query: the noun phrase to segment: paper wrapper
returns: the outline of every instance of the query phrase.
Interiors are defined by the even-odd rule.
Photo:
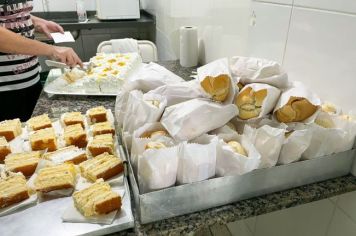
[[[138,161],[139,157],[145,152],[145,147],[149,142],[156,141],[162,142],[165,146],[170,147],[175,145],[175,141],[170,137],[162,136],[157,136],[153,138],[141,138],[141,137],[145,132],[149,132],[161,130],[165,130],[161,123],[157,122],[155,123],[149,123],[140,128],[135,131],[132,137],[132,142],[130,159],[133,166],[135,172],[137,171]]]
[[[227,176],[242,175],[251,171],[258,168],[261,160],[261,156],[257,150],[251,142],[246,138],[235,133],[236,134],[222,134],[218,135],[219,139],[217,153],[216,168],[216,172],[217,176]],[[247,153],[247,157],[233,151],[229,145],[225,143],[230,141],[238,141],[243,147]]]
[[[279,156],[284,140],[285,129],[275,128],[267,125],[263,125],[262,127],[255,129],[246,124],[243,135],[247,137],[261,155],[261,161],[259,167],[259,169],[263,168],[267,168],[275,166],[278,160]]]
[[[115,114],[119,127],[121,127],[123,123],[123,118],[126,111],[127,100],[129,96],[130,91],[135,90],[140,90],[144,93],[157,88],[164,85],[170,84],[174,84],[184,82],[184,80],[170,71],[159,65],[151,62],[152,63],[146,64],[139,69],[138,72],[129,77],[124,84],[121,90],[118,92],[115,105]]]
[[[329,119],[333,124],[333,128],[325,128],[314,123],[310,124],[309,127],[312,132],[312,137],[310,145],[307,150],[303,154],[303,159],[311,159],[328,155],[344,151],[349,150],[353,147],[355,139],[356,131],[356,123],[352,121],[342,119],[338,116],[334,116],[323,112],[318,114],[318,118]]]
[[[229,63],[227,58],[223,58],[214,61],[210,63],[198,68],[197,71],[197,79],[199,83],[200,84],[207,76],[216,77],[220,75],[227,75],[230,79],[230,84],[229,93],[226,99],[223,103],[224,104],[230,104],[232,103],[235,96],[236,91],[236,87],[233,79],[232,78],[229,67]],[[201,88],[207,97],[211,98],[211,95],[205,92],[203,88]]]
[[[261,111],[258,117],[253,118],[246,120],[239,119],[239,117],[236,118],[239,120],[245,122],[253,122],[251,123],[257,122],[261,119],[266,117],[268,114],[272,112],[280,96],[281,92],[278,88],[266,84],[252,83],[254,84],[249,84],[245,86],[244,87],[241,91],[241,92],[248,88],[249,87],[256,92],[257,91],[265,89],[267,90],[267,95],[263,101],[261,109]]]
[[[38,192],[39,200],[41,202],[42,202],[56,198],[65,197],[71,196],[72,193],[75,188],[75,186],[72,188],[63,189],[59,190],[55,190],[50,192],[44,193]],[[35,186],[34,182],[38,175],[39,171],[47,166],[52,166],[55,164],[48,160],[41,159],[38,163],[37,167],[34,173],[30,178],[28,181],[28,184],[31,189],[36,189]],[[76,182],[79,178],[79,174],[77,174],[76,178]]]
[[[236,127],[235,129],[234,124],[230,123],[227,124],[208,133],[212,135],[227,134],[237,134]]]
[[[165,85],[157,88],[148,92],[147,94],[158,94],[166,98],[167,100],[167,106],[171,106],[180,103],[196,98],[208,98],[207,94],[204,92],[199,83],[199,81],[195,80],[191,80],[191,81],[173,84]]]
[[[240,57],[239,56],[231,58],[231,71],[234,76],[238,77],[240,82],[244,84],[257,83],[261,83],[268,84],[274,86],[278,88],[284,88],[288,87],[289,83],[287,74],[281,67],[277,62],[259,58],[247,57]]]
[[[10,148],[12,153],[20,153],[25,152],[24,144],[25,144],[24,138],[23,140],[21,136],[19,136],[17,137],[11,141],[9,143]]]
[[[216,160],[218,138],[215,136],[212,140],[209,136],[205,135],[203,137],[191,143],[183,142],[179,151],[179,156],[177,178],[177,184],[184,184],[196,182],[208,179],[215,176]]]
[[[285,138],[283,145],[281,149],[280,155],[278,160],[278,164],[286,164],[291,163],[297,161],[301,158],[303,153],[309,146],[311,141],[312,135],[312,133],[310,129],[305,128],[300,130],[295,130],[291,133],[289,137]]]
[[[190,140],[210,131],[221,127],[238,114],[238,110],[236,106],[232,104],[227,105],[223,105],[213,102],[200,99],[194,99],[189,101],[166,108],[161,120],[161,123],[175,140],[182,141]]]
[[[276,105],[273,114],[274,112],[274,119],[276,119],[275,116],[275,112],[279,109],[281,108],[288,103],[290,97],[296,97],[305,98],[311,103],[316,106],[320,106],[321,105],[321,101],[319,97],[303,85],[302,83],[294,81],[291,87],[284,91],[281,95]],[[313,122],[317,116],[319,112],[320,111],[317,111],[310,117],[303,121],[303,123],[309,124]]]
[[[147,150],[139,157],[138,164],[138,179],[140,190],[143,194],[144,193],[157,190],[165,188],[172,186],[176,183],[177,172],[178,166],[178,146],[173,147],[160,149],[151,149]]]
[[[147,123],[158,122],[166,106],[167,102],[165,98],[160,95],[156,94],[147,94],[143,95],[141,91],[135,90],[130,92],[130,94],[127,105],[128,110],[125,114],[124,120],[123,127],[124,132],[133,133],[137,129]],[[158,107],[148,103],[147,101],[152,101],[152,100],[160,102]]]
[[[83,216],[76,208],[74,205],[74,201],[72,201],[72,203],[67,207],[62,216],[62,220],[65,222],[78,223],[85,223],[100,224],[111,225],[114,220],[118,211],[118,210],[110,212],[110,213],[103,215],[88,217]],[[125,190],[121,188],[112,188],[112,190],[120,195],[122,199],[123,199],[125,192]],[[124,210],[125,209],[121,209],[119,214],[121,215],[125,215]]]

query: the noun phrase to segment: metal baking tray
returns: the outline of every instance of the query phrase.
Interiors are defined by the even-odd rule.
[[[301,161],[284,165],[277,166],[270,168],[255,170],[249,173],[239,176],[230,176],[214,178],[199,182],[167,188],[161,190],[143,194],[140,193],[137,180],[135,176],[130,161],[128,157],[128,171],[131,188],[133,192],[136,210],[142,224],[161,220],[202,210],[223,205],[250,198],[296,187],[333,178],[343,176],[350,173],[353,163],[356,149],[347,151],[310,160]],[[126,155],[129,157],[126,149],[125,148]]]
[[[84,89],[76,91],[66,91],[54,86],[50,86],[50,84],[54,81],[59,78],[59,77],[62,73],[61,69],[51,69],[49,73],[43,89],[47,94],[52,95],[65,95],[84,96],[116,96],[117,94],[118,93],[113,93],[93,92],[87,93]]]
[[[94,224],[86,223],[72,223],[62,222],[61,216],[67,207],[72,202],[71,197],[60,198],[39,203],[37,205],[33,205],[6,216],[0,217],[0,235],[3,236],[11,235],[22,236],[37,236],[43,234],[47,236],[54,236],[63,235],[70,236],[79,235],[92,236],[109,234],[134,227],[134,219],[131,207],[131,199],[129,186],[126,173],[124,176],[125,194],[122,203],[121,211],[117,214],[115,219],[111,225]],[[123,153],[121,147],[119,147],[120,153]],[[121,156],[124,161],[126,156]]]

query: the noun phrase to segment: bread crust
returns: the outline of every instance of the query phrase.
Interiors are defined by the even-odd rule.
[[[66,161],[67,163],[70,162],[76,165],[81,163],[82,162],[86,161],[87,159],[87,155],[84,153],[80,155],[71,160]]]
[[[36,127],[31,128],[34,130],[32,131],[36,131],[47,128],[51,128],[52,126],[52,124],[43,124],[43,125]]]
[[[75,137],[70,137],[68,141],[68,143],[66,140],[66,145],[69,146],[73,145],[78,147],[80,148],[84,148],[86,147],[88,142],[87,143],[87,138],[85,133],[79,136]]]
[[[32,175],[35,171],[37,167],[38,163],[34,163],[36,164],[21,166],[13,169],[10,171],[17,172],[21,172],[24,176],[28,176],[27,177]]]
[[[0,136],[4,136],[5,138],[8,142],[12,140],[16,137],[15,133],[12,131],[0,131]]]
[[[55,139],[51,139],[46,141],[49,141],[47,142],[43,142],[43,140],[39,140],[34,142],[31,142],[31,146],[33,151],[38,151],[48,149],[49,153],[50,152],[57,150],[57,147]]]
[[[65,126],[75,125],[76,124],[80,124],[84,130],[84,127],[85,129],[84,122],[82,121],[64,121]]]
[[[121,202],[121,198],[122,197],[118,196],[117,197],[109,199],[100,203],[95,205],[95,212],[100,215],[102,214],[106,214],[111,212],[115,210],[120,210],[121,208],[122,203]]]
[[[5,198],[0,198],[0,208],[3,208],[12,205],[16,203],[22,202],[24,200],[28,199],[30,197],[28,191],[22,191],[11,197]]]
[[[112,148],[110,147],[98,147],[88,146],[88,148],[90,152],[94,157],[104,153],[106,152],[110,154],[114,154]]]
[[[6,156],[11,153],[11,150],[8,148],[2,148],[4,149],[0,149],[0,163],[3,164]]]
[[[74,186],[70,184],[64,184],[60,185],[55,185],[45,188],[37,188],[36,186],[36,191],[44,193],[46,193],[57,190],[63,190],[73,188],[74,190]]]
[[[115,130],[112,128],[108,129],[106,129],[95,131],[93,133],[94,136],[104,134],[110,134],[110,132],[113,136],[115,134]]]

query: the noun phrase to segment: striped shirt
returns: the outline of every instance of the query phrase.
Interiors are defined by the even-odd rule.
[[[0,52],[0,91],[6,91],[26,88],[34,84],[39,81],[39,74],[40,68],[37,56],[23,55],[19,55],[4,53]],[[3,27],[27,38],[34,39],[34,26],[32,22],[30,13],[33,8],[32,0],[0,0],[0,27]]]

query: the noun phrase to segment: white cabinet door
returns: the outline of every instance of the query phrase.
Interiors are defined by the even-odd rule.
[[[294,5],[297,6],[309,7],[310,8],[323,9],[333,11],[337,11],[349,13],[356,13],[356,1],[354,0],[294,0]]]
[[[275,60],[281,63],[283,60],[284,51],[288,33],[289,22],[291,13],[291,7],[283,5],[273,4],[257,2],[252,3],[250,24],[248,38],[248,56],[260,57]]]
[[[300,80],[306,84],[316,92],[324,99],[335,103],[346,109],[355,109],[356,67],[356,16],[295,7],[293,11],[289,35],[284,64],[290,78],[294,80]]]

